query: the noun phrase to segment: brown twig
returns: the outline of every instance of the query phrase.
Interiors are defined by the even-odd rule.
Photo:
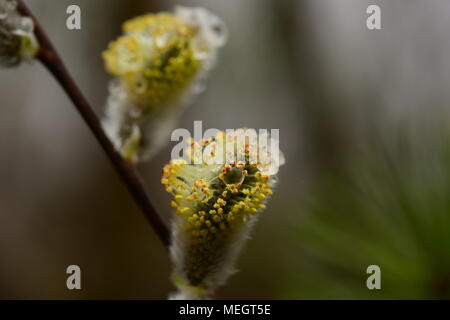
[[[58,53],[37,20],[22,1],[18,0],[19,10],[22,14],[28,16],[34,20],[35,29],[35,33],[40,45],[40,49],[37,57],[55,78],[63,88],[93,133],[107,155],[132,196],[156,232],[160,239],[166,247],[170,244],[170,233],[168,228],[160,216],[154,208],[147,193],[144,185],[138,176],[132,163],[123,159],[121,155],[117,152],[102,128],[97,116],[70,75],[65,66]]]

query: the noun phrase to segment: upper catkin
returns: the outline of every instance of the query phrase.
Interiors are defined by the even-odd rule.
[[[126,21],[123,26],[123,35],[111,43],[103,55],[107,72],[116,77],[111,81],[103,125],[106,132],[123,157],[134,162],[145,160],[154,155],[166,142],[170,141],[170,133],[174,128],[184,108],[189,105],[194,96],[202,92],[205,86],[205,81],[217,58],[218,49],[224,45],[226,40],[226,30],[222,21],[204,8],[177,7],[173,13],[148,14]]]

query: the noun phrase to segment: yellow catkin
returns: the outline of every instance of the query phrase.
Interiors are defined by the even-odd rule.
[[[204,163],[200,165],[192,165],[183,160],[176,160],[170,162],[163,170],[163,184],[170,187],[176,194],[175,198],[176,208],[184,218],[183,229],[187,234],[188,248],[185,270],[190,285],[196,286],[200,284],[224,249],[227,239],[251,216],[256,214],[266,207],[260,202],[266,199],[271,193],[270,180],[269,176],[261,174],[256,163],[245,161],[220,165]],[[193,142],[191,152],[193,156],[201,150],[203,146],[212,143],[203,141],[199,144]],[[215,142],[224,140],[224,133],[220,133],[213,139]],[[233,181],[238,183],[229,183]]]
[[[130,96],[133,103],[139,107],[145,112],[165,105],[180,94],[188,85],[200,67],[200,62],[195,56],[193,46],[193,40],[195,36],[195,29],[185,24],[177,17],[168,13],[149,14],[129,20],[123,24],[124,35],[109,44],[108,49],[103,53],[103,57],[107,71],[120,79]]]

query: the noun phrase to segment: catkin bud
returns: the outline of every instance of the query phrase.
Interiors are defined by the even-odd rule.
[[[115,77],[110,85],[110,94],[107,103],[104,128],[118,151],[126,158],[133,161],[144,160],[153,155],[169,138],[170,133],[174,128],[183,108],[187,106],[194,96],[203,90],[205,79],[215,62],[218,49],[226,42],[226,32],[223,22],[205,9],[177,7],[174,13],[147,14],[128,21],[123,25],[124,35],[111,43],[103,55],[107,71]]]
[[[17,10],[17,2],[13,0],[0,0],[0,67],[10,67],[19,65],[23,61],[30,61],[34,58],[39,48],[37,41],[34,34],[34,25],[31,18],[21,16]]]
[[[241,129],[232,133],[220,132],[210,139],[192,143],[186,151],[190,158],[173,160],[163,169],[162,183],[173,197],[172,205],[176,213],[173,221],[171,255],[174,266],[173,280],[180,292],[170,297],[174,299],[188,299],[205,298],[226,281],[233,272],[234,263],[259,214],[265,207],[267,200],[272,194],[278,169],[267,170],[268,160],[280,167],[284,162],[283,155],[279,151],[277,142],[273,141],[277,148],[264,155],[254,153],[262,151],[257,146],[257,135],[254,134],[241,145],[236,147],[239,137],[246,136],[251,130]],[[197,162],[200,156],[201,162]]]

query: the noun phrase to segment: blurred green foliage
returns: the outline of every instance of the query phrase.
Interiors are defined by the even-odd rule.
[[[300,214],[293,216],[294,234],[292,254],[285,283],[283,298],[300,299],[357,299],[427,299],[450,298],[450,140],[449,130],[436,127],[423,129],[404,129],[378,140],[367,139],[358,150],[348,155],[348,163],[343,170],[325,173],[300,208]],[[367,267],[374,264],[381,267],[381,290],[367,290]],[[376,144],[372,141],[385,141]]]

